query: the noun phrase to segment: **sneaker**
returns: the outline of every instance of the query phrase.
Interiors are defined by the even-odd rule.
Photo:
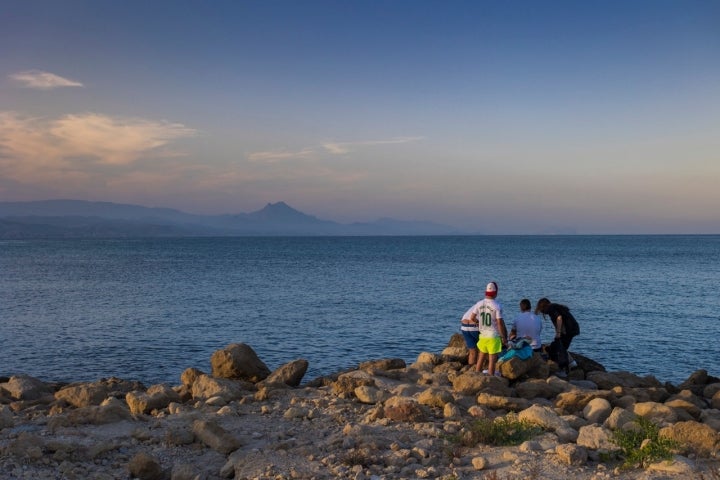
[[[490,371],[486,369],[481,372],[486,375],[489,373],[489,372]]]

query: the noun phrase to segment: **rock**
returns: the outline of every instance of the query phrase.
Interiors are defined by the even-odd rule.
[[[5,405],[0,405],[0,430],[7,428],[10,428],[14,426],[14,418],[11,409]]]
[[[169,386],[164,384],[152,385],[146,392],[135,391],[127,393],[125,398],[132,414],[142,414],[149,413],[154,410],[158,410],[166,407],[172,402],[179,402],[181,397]]]
[[[533,405],[518,414],[518,420],[525,421],[538,425],[547,430],[554,431],[561,428],[570,428],[567,422],[559,417],[551,407],[537,405]]]
[[[361,363],[358,367],[359,370],[363,370],[371,373],[377,371],[384,371],[401,369],[406,368],[406,363],[403,359],[395,358],[390,359],[384,359],[368,361]]]
[[[249,383],[222,378],[217,378],[204,374],[200,374],[193,383],[191,392],[194,399],[205,399],[217,396],[221,397],[227,402],[239,399],[248,392],[249,389],[254,389],[253,385]]]
[[[545,380],[539,379],[529,379],[529,380],[516,384],[515,387],[516,395],[521,398],[529,399],[542,398],[549,399],[553,398],[563,391],[565,390],[558,385],[549,383]]]
[[[615,430],[622,429],[627,424],[632,423],[636,420],[636,415],[629,411],[623,408],[619,407],[615,407],[612,411],[609,416],[605,421],[603,425],[607,428],[611,430]]]
[[[679,422],[661,429],[659,433],[661,437],[670,439],[678,442],[681,452],[690,453],[696,453],[702,456],[707,456],[716,451],[720,445],[720,436],[717,431],[705,424],[694,421],[687,421],[683,422]]]
[[[503,377],[513,380],[526,376],[537,378],[546,378],[548,374],[546,367],[546,363],[539,353],[535,352],[532,357],[526,360],[522,360],[516,356],[506,361],[499,363],[499,369]]]
[[[720,410],[716,409],[706,409],[701,412],[700,421],[705,424],[706,424],[715,430],[720,432]]]
[[[475,395],[480,391],[491,394],[501,396],[510,396],[512,392],[508,385],[508,380],[497,377],[484,375],[480,372],[470,371],[462,374],[456,377],[452,380],[453,390],[459,394],[468,396]]]
[[[587,373],[595,371],[606,371],[605,367],[599,363],[576,352],[570,352],[573,358],[576,362],[578,364],[578,368],[587,374]]]
[[[612,408],[609,402],[603,398],[594,398],[583,408],[583,417],[591,423],[602,424],[609,416],[612,411]]]
[[[415,362],[415,365],[438,365],[441,361],[441,357],[436,354],[428,352],[421,352],[418,356]]]
[[[720,409],[720,390],[713,395],[711,402],[711,407],[715,409]]]
[[[383,410],[384,417],[397,422],[421,422],[426,420],[426,415],[416,400],[406,397],[395,396],[390,398],[385,402]]]
[[[719,391],[720,393],[720,382],[715,382],[717,383],[712,383],[705,386],[703,390],[702,396],[707,399],[712,399]]]
[[[194,465],[190,464],[177,464],[172,467],[171,475],[170,480],[207,480],[207,474],[196,469]]]
[[[530,402],[525,399],[513,397],[508,397],[496,395],[492,395],[487,393],[480,393],[477,398],[477,403],[493,410],[505,410],[517,412],[524,410],[530,406]]]
[[[300,385],[301,381],[305,374],[309,365],[308,361],[303,359],[299,359],[288,363],[280,367],[270,374],[263,382],[268,384],[279,383],[287,385],[292,387],[296,387]]]
[[[8,382],[0,384],[0,389],[5,390],[13,400],[38,400],[44,397],[52,396],[54,392],[50,385],[34,377],[27,375],[17,375],[9,378]]]
[[[664,425],[674,423],[677,421],[677,414],[673,409],[663,404],[652,402],[640,402],[642,403],[637,403],[631,407],[630,411],[636,415],[641,416],[659,425]]]
[[[451,393],[447,389],[431,387],[431,388],[426,389],[419,394],[417,398],[418,402],[422,405],[433,407],[443,408],[447,404],[453,401],[454,399]]]
[[[217,424],[213,422],[204,420],[194,420],[192,430],[196,438],[200,440],[203,444],[224,455],[226,455],[236,450],[242,446],[239,440]]]
[[[191,389],[193,384],[199,376],[204,375],[202,371],[196,368],[188,368],[183,371],[180,377],[181,383],[185,386]]]
[[[354,394],[356,388],[362,386],[375,386],[375,380],[368,374],[364,372],[350,372],[341,375],[331,385],[332,392],[336,395],[342,398],[351,398]]]
[[[580,428],[578,437],[576,441],[578,446],[585,447],[594,450],[614,451],[619,449],[617,445],[612,442],[612,434],[607,428],[597,425],[589,425]]]
[[[677,455],[670,461],[662,461],[651,464],[645,470],[654,478],[656,473],[672,474],[678,478],[684,478],[689,479],[695,476],[696,467],[693,461]]]
[[[266,378],[271,373],[267,366],[260,360],[255,352],[250,346],[243,343],[231,344],[221,350],[218,350],[212,354],[211,358],[212,376],[221,378],[247,380],[252,383],[256,383]]]
[[[472,465],[475,470],[482,470],[486,469],[489,465],[489,461],[485,457],[479,456],[477,457],[473,457],[471,461]]]
[[[456,405],[452,403],[446,403],[443,409],[443,417],[446,419],[457,419],[462,416],[462,412],[460,408]]]
[[[621,386],[631,388],[639,388],[660,387],[663,385],[653,376],[640,377],[632,373],[623,371],[615,372],[609,372],[593,371],[586,374],[586,379],[595,383],[600,389],[609,390],[616,386]]]
[[[572,466],[581,466],[587,464],[588,454],[586,449],[580,446],[571,444],[562,444],[564,445],[559,445],[555,448],[555,452],[562,463]]]
[[[584,410],[588,403],[594,399],[598,398],[602,398],[610,401],[613,396],[612,392],[605,390],[599,390],[595,391],[571,391],[558,394],[555,400],[555,406],[565,412],[572,413]]]
[[[128,469],[131,476],[143,480],[162,480],[164,476],[162,468],[157,460],[152,456],[146,453],[142,452],[132,457],[128,465]]]
[[[377,388],[372,386],[362,385],[363,386],[355,387],[354,394],[361,403],[370,404],[375,404],[380,403],[388,397],[388,393]]]
[[[76,407],[87,407],[93,405],[99,405],[108,397],[110,390],[107,385],[97,382],[92,383],[87,383],[75,384],[64,387],[55,393],[55,398],[66,402]]]

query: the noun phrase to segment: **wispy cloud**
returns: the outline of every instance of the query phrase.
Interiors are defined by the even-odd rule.
[[[49,90],[57,88],[70,87],[83,87],[84,85],[80,82],[62,77],[51,73],[38,70],[30,70],[9,75],[10,78],[26,88],[45,90]]]
[[[390,139],[346,142],[329,142],[313,147],[309,147],[294,151],[283,150],[263,151],[250,153],[247,157],[249,161],[258,162],[265,162],[269,163],[297,159],[306,159],[316,157],[322,153],[334,155],[343,155],[359,148],[381,145],[410,143],[422,140],[425,137],[395,137]]]
[[[19,181],[31,183],[57,182],[67,178],[87,178],[89,173],[101,169],[127,167],[141,160],[147,160],[174,157],[179,154],[166,148],[172,141],[194,135],[196,131],[181,124],[137,118],[123,118],[91,113],[68,115],[55,119],[30,117],[14,112],[0,112],[0,175]]]
[[[386,140],[376,140],[362,141],[346,142],[324,143],[322,146],[326,151],[332,154],[345,154],[359,147],[375,146],[379,145],[398,144],[410,143],[422,140],[425,137],[396,137]]]
[[[264,151],[251,153],[247,156],[248,160],[255,162],[265,162],[270,163],[299,158],[308,158],[312,156],[316,153],[316,150],[311,148],[307,148],[299,151]]]

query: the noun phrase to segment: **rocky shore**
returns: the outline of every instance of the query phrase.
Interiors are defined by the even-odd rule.
[[[490,479],[720,479],[720,380],[699,369],[678,386],[626,372],[608,372],[600,365],[574,351],[578,365],[566,380],[553,375],[557,365],[537,355],[528,360],[513,359],[500,365],[503,377],[489,377],[473,371],[465,365],[467,354],[461,337],[455,335],[441,353],[422,352],[412,365],[396,358],[364,362],[355,369],[302,383],[308,362],[295,359],[272,373],[247,344],[233,344],[212,354],[210,374],[191,367],[182,373],[179,386],[155,385],[147,387],[138,382],[114,378],[75,384],[48,383],[26,375],[0,378],[0,479],[138,479],[204,480],[227,479]],[[627,452],[619,448],[617,432],[639,432],[639,418],[660,429],[658,438],[672,446],[669,459],[628,464]],[[529,425],[532,436],[513,446],[497,446],[477,439],[479,425]],[[643,440],[641,453],[651,453],[660,441]]]

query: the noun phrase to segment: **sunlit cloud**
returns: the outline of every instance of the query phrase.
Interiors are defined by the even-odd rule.
[[[57,88],[70,87],[83,87],[84,85],[80,82],[62,77],[51,73],[38,70],[30,70],[9,75],[10,78],[18,83],[24,88],[28,88],[44,90],[49,90]]]
[[[348,153],[356,148],[361,147],[394,144],[401,144],[414,142],[422,140],[425,137],[396,137],[391,139],[383,140],[358,141],[350,142],[324,143],[322,146],[326,151],[332,154],[337,154],[339,155]]]
[[[89,178],[91,173],[110,168],[125,168],[142,160],[146,162],[159,159],[179,156],[178,151],[168,149],[172,141],[194,135],[196,131],[181,124],[137,118],[122,118],[92,113],[69,115],[54,119],[25,116],[16,112],[0,112],[0,175],[32,184],[59,181],[66,178]]]
[[[299,151],[264,151],[251,153],[247,156],[248,160],[255,162],[266,162],[270,163],[280,161],[301,158],[309,158],[317,152],[313,149],[307,148]]]

